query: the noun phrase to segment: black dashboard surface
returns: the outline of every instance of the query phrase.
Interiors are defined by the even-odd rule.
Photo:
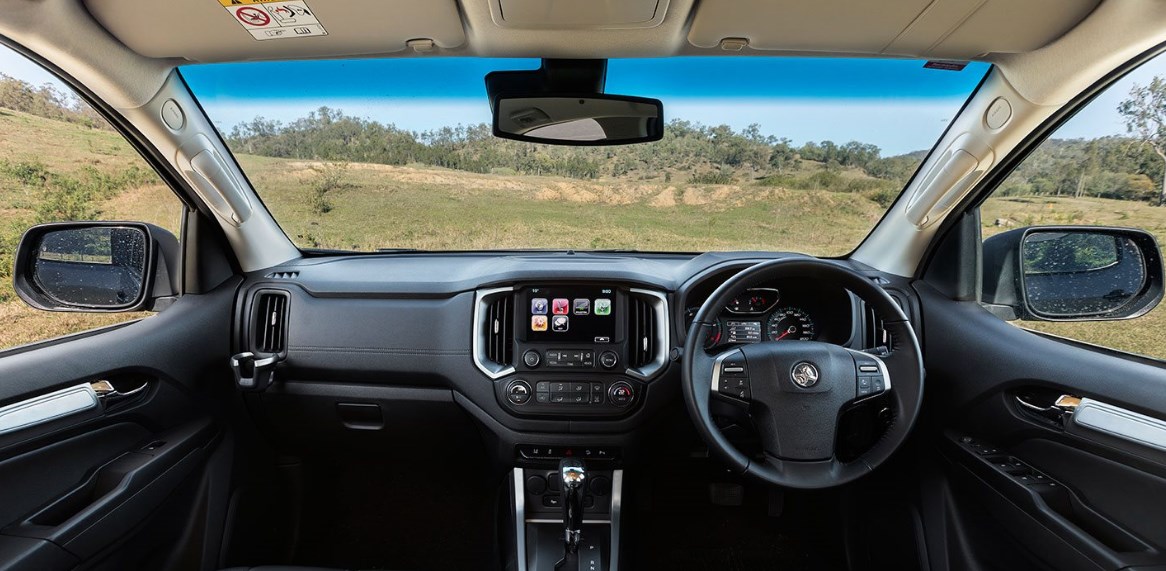
[[[757,262],[798,255],[760,252],[708,253],[702,255],[570,252],[481,252],[473,253],[405,253],[304,258],[250,275],[237,298],[234,350],[247,351],[251,312],[257,294],[273,290],[288,293],[285,359],[275,368],[277,381],[268,391],[249,397],[254,414],[268,417],[266,425],[307,435],[324,425],[339,431],[347,426],[345,418],[328,418],[341,403],[379,403],[387,419],[396,404],[438,407],[455,404],[498,440],[500,454],[512,454],[518,444],[585,442],[589,445],[627,445],[626,438],[663,410],[680,408],[678,352],[685,339],[685,309],[697,306],[734,273]],[[637,377],[633,370],[603,371],[595,364],[595,377],[614,372],[636,388],[635,403],[614,415],[598,418],[514,414],[517,408],[506,403],[504,390],[516,375],[526,375],[531,387],[543,379],[522,370],[522,364],[494,376],[475,364],[477,331],[483,291],[551,284],[610,285],[627,292],[649,292],[665,303],[666,318],[660,338],[666,358],[647,377]],[[776,285],[789,305],[808,312],[814,318],[818,339],[863,348],[864,315],[861,303],[844,291],[795,283]],[[847,261],[838,261],[893,286],[897,283]],[[606,391],[617,378],[599,386]],[[787,307],[779,301],[773,309]]]

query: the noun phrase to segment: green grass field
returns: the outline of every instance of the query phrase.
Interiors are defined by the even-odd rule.
[[[859,193],[794,190],[757,184],[713,185],[626,180],[584,181],[564,178],[472,173],[421,166],[349,165],[323,197],[327,212],[317,212],[321,163],[242,155],[237,157],[269,208],[298,246],[366,250],[382,248],[455,249],[522,248],[627,249],[694,252],[713,250],[789,250],[821,255],[843,255],[857,245],[881,216],[884,208]],[[138,316],[45,313],[28,308],[11,293],[11,252],[21,231],[38,220],[37,205],[52,184],[28,176],[26,165],[39,163],[49,172],[82,179],[94,171],[131,181],[93,204],[100,219],[143,220],[177,231],[179,203],[164,185],[118,175],[143,163],[118,134],[0,109],[0,260],[7,266],[0,269],[0,349]],[[1141,203],[1093,199],[1009,198],[989,200],[984,209],[985,235],[1029,224],[1100,224],[1133,226],[1150,230],[1166,241],[1166,210]],[[1028,327],[1166,359],[1166,347],[1156,339],[1166,323],[1166,310],[1157,309],[1145,318],[1120,323],[1022,324]]]

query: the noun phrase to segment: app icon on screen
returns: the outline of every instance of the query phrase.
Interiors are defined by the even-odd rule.
[[[589,315],[590,311],[590,300],[585,298],[581,299],[573,299],[573,315]]]
[[[548,320],[547,316],[543,315],[533,315],[531,319],[531,327],[532,331],[547,331],[548,325]]]
[[[611,300],[606,298],[599,298],[595,300],[594,311],[595,315],[611,315]]]
[[[531,301],[531,314],[536,315],[546,315],[548,312],[548,300],[545,298],[533,298]]]
[[[556,315],[566,315],[569,311],[569,300],[564,298],[555,298],[552,302],[552,312]]]
[[[567,332],[569,327],[569,317],[565,315],[557,315],[552,317],[551,328],[553,332]]]

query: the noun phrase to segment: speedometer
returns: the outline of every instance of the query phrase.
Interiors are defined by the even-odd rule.
[[[769,317],[766,330],[768,339],[775,341],[788,340],[813,340],[815,336],[815,327],[814,323],[807,313],[800,308],[792,307],[778,308]]]

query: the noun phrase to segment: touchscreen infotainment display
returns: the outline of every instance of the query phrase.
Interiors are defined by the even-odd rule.
[[[616,334],[616,298],[614,289],[597,286],[552,286],[527,289],[525,303],[526,307],[525,338],[529,341],[554,341],[576,343],[611,343]]]

